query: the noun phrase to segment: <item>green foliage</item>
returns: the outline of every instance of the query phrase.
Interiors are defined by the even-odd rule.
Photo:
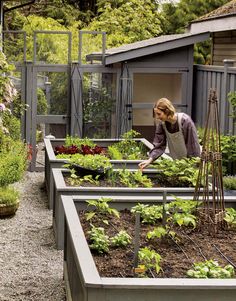
[[[177,160],[173,160],[162,158],[161,159],[154,161],[156,162],[151,165],[154,167],[158,170],[159,175],[160,184],[164,182],[165,183],[170,186],[179,186],[177,187],[186,186],[195,186],[197,181],[198,175],[198,169],[197,165],[201,159],[197,158],[188,158]]]
[[[177,2],[173,1],[166,2],[162,4],[162,8],[160,20],[161,22],[161,27],[163,31],[163,34],[172,34],[181,33],[185,32],[186,27],[190,24],[191,21],[195,20],[204,15],[223,5],[229,1],[227,0],[211,0],[207,1],[203,0],[181,0]],[[210,64],[211,49],[210,47],[211,41],[209,40],[203,43],[199,43],[194,46],[194,62],[197,64]]]
[[[231,113],[230,117],[235,118],[236,118],[236,91],[233,91],[229,92],[227,96],[228,96],[228,100],[232,107],[232,115]]]
[[[124,230],[121,230],[120,232],[110,239],[112,246],[119,247],[125,247],[131,243],[131,238],[129,234]]]
[[[94,148],[95,144],[90,138],[84,137],[86,138],[81,138],[74,136],[67,135],[65,141],[64,145],[67,146],[75,145],[79,148],[83,145],[87,145]]]
[[[118,171],[119,179],[121,183],[128,187],[139,187],[141,186],[149,188],[152,187],[152,181],[145,175],[143,175],[141,170],[136,170],[138,171],[133,172],[127,169],[123,169]]]
[[[161,226],[157,227],[156,226],[153,230],[148,232],[147,234],[147,238],[149,239],[153,239],[157,238],[162,239],[169,239],[169,238],[177,242],[179,239],[176,233],[177,232],[172,231],[170,227],[166,226],[167,227]]]
[[[7,186],[7,185],[15,182],[20,180],[22,177],[26,168],[27,156],[27,152],[26,147],[24,143],[18,140],[19,141],[11,141],[10,145],[8,142],[7,146],[3,149],[2,147],[2,151],[0,154],[0,186]]]
[[[234,228],[236,227],[236,210],[233,208],[226,208],[226,213],[224,219],[227,223],[229,227]]]
[[[157,274],[158,274],[161,269],[160,262],[162,258],[161,257],[155,250],[152,250],[146,247],[145,248],[141,248],[138,253],[139,263],[144,266],[146,270],[154,268]]]
[[[19,197],[19,193],[15,188],[8,186],[7,187],[3,186],[5,187],[0,187],[0,205],[3,204],[7,204],[9,205],[14,204],[18,201]]]
[[[158,4],[150,0],[132,0],[130,1],[121,0],[117,1],[98,1],[98,16],[95,17],[86,29],[87,30],[107,31],[107,48],[117,47],[123,44],[126,44],[154,37],[161,34],[161,32],[158,9]],[[96,46],[96,38],[94,38],[94,43]]]
[[[21,139],[21,133],[20,122],[19,118],[15,117],[9,110],[5,110],[2,115],[2,119],[3,125],[6,129],[7,128],[9,136],[14,140],[18,140]]]
[[[100,227],[96,227],[92,225],[92,227],[90,231],[88,231],[89,236],[92,243],[90,244],[90,248],[96,250],[99,254],[106,253],[109,251],[109,245],[110,243],[109,238],[106,234],[105,236],[105,232],[104,228]]]
[[[204,261],[206,262],[202,262],[194,263],[193,268],[187,271],[187,276],[191,278],[221,278],[219,279],[228,278],[233,278],[235,274],[234,267],[231,265],[226,265],[225,267],[221,267],[218,263],[217,261],[212,260]]]
[[[153,224],[155,224],[158,220],[162,219],[163,215],[163,206],[161,205],[150,205],[140,204],[140,203],[131,208],[131,212],[135,214],[136,213],[140,213],[140,216],[142,220],[142,223]]]
[[[225,189],[228,190],[236,190],[236,177],[234,176],[224,176],[223,179],[223,184]]]
[[[48,106],[46,97],[42,89],[38,88],[37,89],[37,114],[40,115],[46,115],[48,111]]]
[[[90,206],[94,206],[95,208],[96,209],[92,212],[90,212],[86,213],[87,220],[91,219],[92,218],[96,215],[98,214],[105,215],[113,215],[119,218],[119,212],[114,208],[110,208],[109,204],[108,203],[113,199],[109,198],[102,197],[97,200],[92,200],[86,201],[89,207]]]
[[[71,175],[68,179],[68,183],[72,186],[82,186],[84,182],[85,183],[89,183],[95,185],[93,186],[98,186],[99,184],[99,180],[98,182],[99,175],[94,178],[92,175],[86,175],[82,177],[78,176],[75,174],[75,170],[72,169],[71,171]],[[65,165],[66,168],[69,165]]]
[[[230,175],[235,174],[235,170],[236,158],[236,135],[222,135],[221,133],[220,138],[220,143],[222,155],[222,161],[223,171],[225,175]],[[204,133],[204,129],[200,128],[198,128],[198,135],[200,144],[203,144]]]
[[[92,154],[85,155],[79,154],[75,154],[68,159],[70,165],[76,164],[82,167],[87,168],[93,170],[103,170],[105,171],[111,168],[112,166],[109,159],[103,155],[97,155],[99,154],[91,155]]]
[[[14,69],[14,66],[9,64],[8,63],[5,56],[1,50],[0,53],[0,103],[10,103],[12,102],[14,97],[16,97],[17,93],[11,80],[9,76]]]
[[[146,149],[145,145],[134,139],[141,134],[134,130],[130,130],[122,135],[121,138],[122,140],[110,146],[108,146],[108,154],[111,159],[116,160],[122,160],[120,159],[129,160],[138,160],[146,158],[147,149]]]

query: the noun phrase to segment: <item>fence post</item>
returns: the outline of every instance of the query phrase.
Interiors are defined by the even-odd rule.
[[[225,59],[223,60],[224,66],[224,75],[223,79],[222,96],[220,107],[220,114],[221,126],[221,130],[222,134],[227,134],[229,131],[229,104],[227,98],[227,96],[229,92],[229,80],[228,69],[229,67],[233,67],[234,65],[235,60],[229,59]]]

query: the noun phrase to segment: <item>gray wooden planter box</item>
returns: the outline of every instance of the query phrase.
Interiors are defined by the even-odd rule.
[[[65,226],[64,270],[64,276],[68,301],[118,301],[122,300],[137,301],[198,301],[235,301],[236,291],[236,283],[235,279],[199,279],[177,278],[158,278],[154,279],[140,278],[116,278],[100,277],[90,251],[80,223],[75,204],[72,198],[70,200],[63,198],[62,202],[64,208],[66,221]]]
[[[87,206],[86,200],[100,199],[100,195],[96,194],[92,195],[91,194],[87,195],[62,195],[60,194],[59,198],[55,207],[55,212],[53,215],[53,226],[57,249],[64,249],[64,235],[65,219],[63,207],[62,203],[62,199],[69,200],[73,199],[75,205],[77,209],[81,210],[86,208]],[[165,190],[163,190],[162,195],[156,196],[145,196],[147,195],[140,196],[112,195],[106,196],[112,199],[112,206],[119,210],[125,209],[125,208],[129,209],[134,206],[138,203],[155,204],[161,204],[164,202],[170,202],[176,199],[173,195],[167,195]],[[236,196],[225,196],[225,201],[226,207],[231,207],[236,208]],[[186,200],[192,199],[192,196],[183,196],[180,197]],[[211,201],[211,196],[208,200]]]
[[[65,139],[52,139],[44,138],[45,150],[45,180],[46,188],[48,195],[48,203],[49,209],[52,209],[53,203],[53,187],[52,172],[52,168],[59,168],[68,162],[64,159],[57,159],[54,152],[54,147],[59,145],[63,145],[65,143]],[[140,160],[111,160],[111,162],[115,168],[123,168],[121,167],[130,168],[138,168],[138,164],[142,161]],[[121,141],[121,139],[92,139],[95,143],[102,147],[106,147],[115,143]],[[154,147],[148,140],[142,138],[140,139],[134,139],[134,140],[144,144],[147,148],[147,152]],[[165,154],[164,155],[165,157],[169,157]]]
[[[70,172],[66,169],[58,168],[60,169],[52,169],[53,177],[53,188],[54,192],[53,194],[54,198],[53,203],[53,226],[56,239],[57,247],[59,249],[63,248],[63,221],[63,213],[61,201],[61,195],[80,196],[84,196],[96,198],[101,196],[118,198],[122,197],[139,200],[144,199],[152,201],[155,199],[160,202],[162,202],[163,198],[167,198],[169,200],[173,199],[173,196],[177,196],[186,199],[192,199],[194,194],[194,187],[186,187],[180,188],[176,187],[172,187],[146,188],[139,188],[117,187],[83,187],[67,186],[63,177]],[[227,207],[236,207],[236,196],[226,196],[225,200]],[[146,169],[145,173],[150,174],[155,173],[155,171]]]

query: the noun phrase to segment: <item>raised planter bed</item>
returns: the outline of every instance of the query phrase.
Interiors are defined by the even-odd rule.
[[[236,288],[236,283],[235,279],[198,279],[176,278],[121,278],[101,277],[98,272],[83,232],[73,198],[68,199],[63,197],[62,203],[64,208],[66,221],[65,226],[64,272],[64,277],[66,285],[67,299],[73,301],[100,301],[98,300],[107,301],[125,300],[146,301],[196,301],[200,300],[207,301],[224,300],[231,301],[235,300]]]
[[[65,139],[50,139],[44,138],[45,150],[45,182],[48,195],[48,203],[49,209],[52,209],[53,203],[53,191],[52,168],[59,168],[68,162],[63,159],[57,159],[55,155],[54,150],[55,146],[62,145],[65,143]],[[111,160],[111,162],[115,168],[122,168],[124,167],[130,169],[138,168],[138,164],[142,161],[140,160]],[[93,142],[102,147],[107,147],[122,140],[120,139],[92,139]],[[135,139],[133,140],[138,141],[146,146],[147,152],[154,146],[150,142],[143,138],[139,139]],[[168,157],[168,156],[164,154],[164,157]]]

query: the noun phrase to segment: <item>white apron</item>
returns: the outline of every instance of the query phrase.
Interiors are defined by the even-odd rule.
[[[165,131],[167,142],[170,154],[170,156],[174,159],[180,159],[186,157],[187,157],[187,151],[183,134],[182,129],[182,125],[181,121],[182,119],[183,113],[177,113],[177,120],[179,128],[179,131],[175,133],[169,133],[166,127],[165,122],[162,123]]]

